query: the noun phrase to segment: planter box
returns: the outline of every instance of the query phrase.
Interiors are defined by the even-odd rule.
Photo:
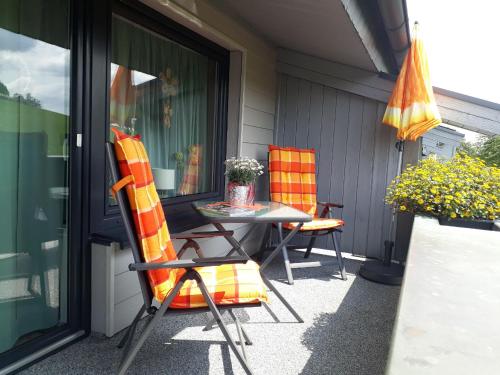
[[[445,217],[441,217],[439,220],[439,224],[442,225],[458,227],[477,229],[486,230],[494,230],[495,226],[495,222],[491,220],[470,220],[461,218],[453,219]]]

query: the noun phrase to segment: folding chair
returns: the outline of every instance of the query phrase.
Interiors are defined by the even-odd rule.
[[[317,237],[331,235],[337,259],[334,263],[338,265],[342,279],[347,280],[343,259],[336,236],[336,232],[340,233],[345,221],[331,217],[333,208],[343,208],[342,204],[317,201],[316,188],[315,153],[314,149],[302,149],[291,147],[281,147],[269,144],[270,199],[274,201],[284,203],[314,216],[313,220],[304,224],[300,229],[299,233],[310,238],[304,258],[309,257]],[[303,248],[303,246],[290,246],[282,248],[287,277],[289,284],[293,284],[292,269],[319,266],[331,264],[333,262],[304,262],[290,263],[287,250],[292,249]],[[283,239],[283,230],[290,231],[296,227],[297,223],[276,224],[280,241]],[[323,206],[322,211],[318,214],[318,206]]]
[[[118,346],[124,349],[118,373],[124,375],[138,352],[161,318],[167,313],[196,313],[210,311],[228,343],[247,374],[252,374],[246,359],[245,345],[250,345],[251,341],[238,319],[232,310],[236,308],[256,307],[267,301],[266,289],[260,276],[258,264],[243,257],[231,257],[197,258],[190,260],[178,260],[171,239],[187,240],[181,251],[191,247],[200,255],[200,248],[195,239],[210,237],[231,235],[232,233],[207,232],[177,235],[169,235],[162,206],[156,191],[146,151],[139,138],[130,136],[113,129],[115,136],[115,145],[107,143],[106,148],[113,184],[112,189],[116,197],[131,247],[135,263],[129,265],[129,270],[137,272],[144,302]],[[229,333],[221,315],[220,309],[226,309],[236,325],[241,351]],[[138,322],[146,312],[150,319],[136,342],[132,345],[133,338]],[[154,299],[161,304],[159,308],[153,306]],[[125,186],[127,194],[122,190]]]

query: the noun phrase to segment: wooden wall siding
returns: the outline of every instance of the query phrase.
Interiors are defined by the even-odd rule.
[[[394,84],[392,80],[382,78],[376,73],[299,53],[291,50],[279,49],[277,67],[278,72],[342,90],[381,102],[387,102]],[[434,88],[435,95],[439,110],[444,122],[471,130],[490,135],[500,134],[500,105],[475,98],[469,97],[438,88]]]
[[[244,100],[240,155],[256,159],[262,163],[267,167],[267,161],[268,145],[273,143],[276,106],[276,77],[267,73],[275,67],[264,64],[256,60],[248,59],[255,62],[251,69],[247,70],[246,77],[246,86]],[[263,200],[268,199],[269,184],[267,168],[265,172],[258,180],[256,187],[256,198]],[[260,70],[261,74],[256,73]]]
[[[385,188],[390,180],[395,176],[397,167],[397,152],[394,146],[396,133],[389,127],[381,125],[381,120],[385,107],[383,103],[296,77],[282,74],[279,81],[279,94],[278,117],[276,129],[276,142],[281,145],[312,148],[316,149],[318,199],[322,201],[339,202],[344,203],[344,209],[336,211],[336,215],[342,217],[347,223],[340,237],[342,250],[370,257],[381,257],[383,250],[383,241],[389,236],[390,211],[384,204]],[[332,248],[331,239],[323,238],[317,241],[317,247]]]

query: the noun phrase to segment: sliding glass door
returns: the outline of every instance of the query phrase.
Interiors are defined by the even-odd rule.
[[[0,249],[0,355],[10,352],[50,334],[67,323],[68,319],[69,194],[70,138],[70,74],[71,70],[70,37],[70,0],[2,0],[0,6]]]

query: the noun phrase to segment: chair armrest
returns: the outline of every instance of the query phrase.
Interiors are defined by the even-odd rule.
[[[185,268],[189,269],[191,268],[198,267],[217,266],[225,264],[242,264],[247,263],[248,259],[244,257],[212,257],[208,258],[195,258],[191,260],[176,260],[167,262],[159,263],[134,263],[129,265],[129,271],[142,271],[164,269],[172,269]]]
[[[226,236],[232,236],[234,232],[232,231],[207,231],[205,232],[194,232],[185,234],[179,233],[181,234],[171,234],[170,237],[173,240],[177,239],[182,240],[196,239],[205,238],[219,237]]]
[[[319,202],[318,200],[317,204],[325,207],[332,208],[334,207],[339,208],[343,208],[344,206],[343,204],[327,202]]]
[[[320,218],[324,218],[328,216],[326,215],[329,215],[333,208],[342,208],[344,207],[343,204],[334,203],[328,202],[317,202],[317,204],[322,206],[324,207],[320,215]]]

